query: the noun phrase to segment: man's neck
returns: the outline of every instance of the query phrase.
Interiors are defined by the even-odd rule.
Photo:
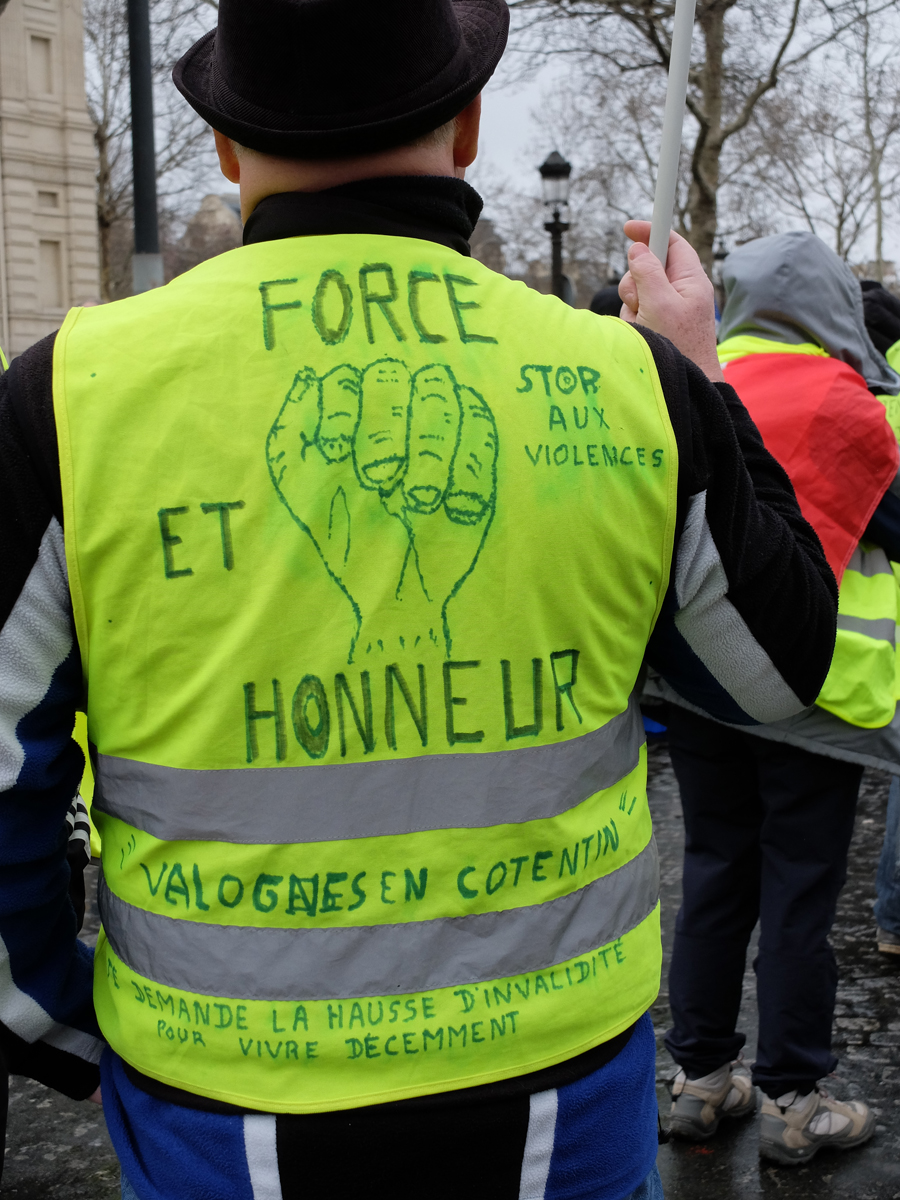
[[[216,146],[223,172],[228,179],[240,186],[242,219],[246,221],[261,201],[271,196],[286,193],[316,193],[353,183],[381,178],[423,176],[464,178],[466,168],[475,158],[480,116],[480,101],[477,97],[454,121],[452,130],[447,126],[447,136],[391,148],[377,153],[339,159],[303,160],[276,157],[242,147],[214,130]]]
[[[430,152],[401,150],[372,159],[353,159],[329,162],[260,159],[265,168],[262,172],[253,170],[257,160],[251,156],[243,158],[240,182],[242,220],[246,221],[260,202],[270,196],[285,193],[319,193],[349,184],[390,177],[451,177],[464,178],[466,170],[454,167],[452,150],[435,146]]]

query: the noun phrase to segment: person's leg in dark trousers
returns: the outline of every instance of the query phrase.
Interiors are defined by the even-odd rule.
[[[756,964],[760,1036],[752,1080],[774,1099],[794,1090],[805,1094],[838,1063],[830,1049],[838,971],[828,938],[834,920],[837,900],[846,878],[847,859],[863,767],[760,738],[753,738],[764,814],[760,840],[762,856],[759,951]]]
[[[876,878],[877,899],[874,912],[877,924],[877,937],[879,949],[889,954],[900,954],[900,779],[893,775],[890,785],[887,810],[885,835]]]
[[[669,985],[673,1026],[664,1039],[671,1054],[690,1079],[700,1079],[738,1056],[746,1038],[736,1030],[748,944],[759,914],[760,834],[763,816],[759,798],[754,747],[747,736],[671,705],[668,720],[670,757],[680,787],[685,826],[685,846],[682,905],[677,918]]]
[[[675,1025],[665,1039],[670,1052],[692,1079],[708,1073],[735,1056],[745,1040],[736,1031],[747,943],[759,912],[761,931],[757,970],[760,1037],[753,1079],[773,1098],[795,1089],[807,1092],[836,1065],[830,1049],[837,971],[828,936],[843,883],[862,768],[728,728],[673,707],[669,719],[671,756],[682,794],[686,837],[683,904],[678,916],[670,977],[670,1001]]]

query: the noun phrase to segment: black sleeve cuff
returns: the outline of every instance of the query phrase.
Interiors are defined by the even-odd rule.
[[[100,1073],[99,1066],[61,1049],[40,1041],[29,1044],[0,1023],[0,1055],[4,1059],[7,1073],[28,1077],[75,1100],[86,1100],[100,1085]]]

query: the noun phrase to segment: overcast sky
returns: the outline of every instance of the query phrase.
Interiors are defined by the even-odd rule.
[[[557,148],[566,154],[568,147],[552,145],[552,135],[541,130],[534,114],[540,111],[545,97],[552,89],[554,74],[566,68],[555,65],[545,68],[527,82],[512,84],[507,81],[510,73],[503,63],[484,91],[481,141],[478,159],[467,177],[488,198],[485,215],[490,216],[490,195],[502,178],[508,178],[516,191],[532,191],[539,195],[539,179],[537,168],[550,151]],[[897,253],[897,223],[891,211],[885,241],[886,257],[891,258]],[[861,259],[871,254],[871,235],[855,250],[854,259]],[[210,189],[219,192],[229,190],[220,177]],[[823,226],[822,235],[830,245],[830,235]],[[792,227],[799,227],[799,221],[786,222]]]
[[[493,169],[521,180],[529,171],[533,171],[537,180],[536,168],[553,147],[549,146],[544,154],[536,157],[534,153],[528,153],[538,138],[538,133],[532,113],[538,106],[545,83],[540,75],[527,85],[505,85],[502,76],[489,83],[483,94],[483,107],[479,165]]]

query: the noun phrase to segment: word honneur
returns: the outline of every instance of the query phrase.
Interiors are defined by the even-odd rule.
[[[306,674],[297,685],[289,702],[281,680],[271,680],[272,708],[263,708],[255,681],[243,684],[247,763],[260,757],[260,727],[272,730],[276,762],[287,758],[290,724],[297,742],[313,761],[325,757],[337,727],[341,758],[347,756],[349,744],[357,740],[364,755],[373,752],[377,743],[372,674],[363,669],[357,681],[342,671],[334,675],[331,690],[318,675]],[[544,688],[552,693],[556,731],[563,731],[567,721],[583,723],[574,695],[580,651],[573,648],[550,653],[548,672],[542,658],[533,658],[530,665],[531,699],[527,713],[517,713],[513,697],[513,665],[505,658],[492,668],[479,660],[445,661],[442,665],[438,705],[444,720],[439,724],[449,746],[459,743],[479,743],[485,739],[485,729],[462,728],[461,710],[469,703],[464,683],[474,678],[473,673],[493,669],[498,699],[495,712],[503,714],[505,740],[539,736],[545,725]],[[384,737],[391,750],[398,750],[398,712],[405,710],[411,720],[404,725],[426,747],[434,733],[428,695],[434,695],[424,663],[406,676],[396,662],[384,668],[382,707]]]

